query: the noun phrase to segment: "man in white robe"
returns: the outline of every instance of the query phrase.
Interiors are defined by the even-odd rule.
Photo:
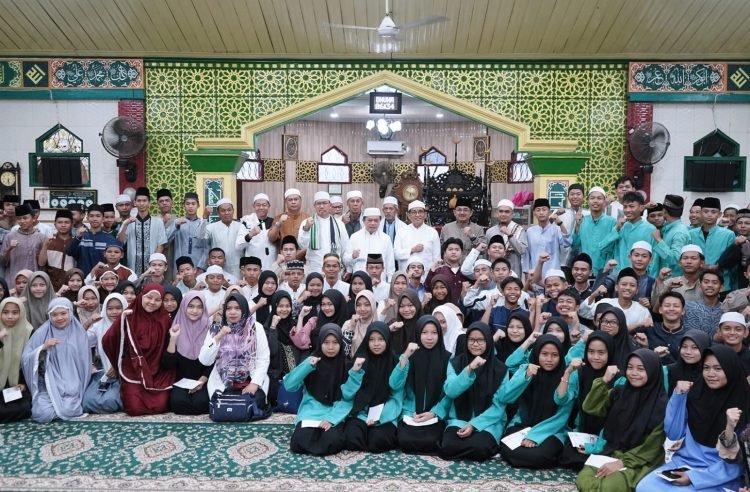
[[[382,255],[385,267],[385,280],[389,280],[395,271],[394,252],[390,237],[380,229],[381,217],[380,210],[374,207],[365,209],[363,213],[364,228],[354,233],[349,239],[348,246],[344,253],[343,258],[344,263],[350,272],[365,271],[368,255],[373,254],[378,254]]]
[[[239,222],[245,226],[245,230],[241,229],[236,239],[236,246],[238,250],[243,251],[245,257],[254,256],[261,260],[263,270],[268,270],[277,258],[277,249],[275,244],[269,240],[268,234],[273,224],[273,217],[269,217],[270,203],[270,198],[264,193],[260,193],[254,196],[253,205],[256,212],[243,216]]]
[[[221,220],[210,224],[206,222],[202,223],[199,231],[202,238],[208,240],[211,248],[220,248],[224,251],[225,257],[225,263],[223,269],[234,278],[241,278],[239,264],[239,260],[243,252],[236,247],[236,240],[238,235],[245,228],[240,222],[233,219],[234,215],[234,206],[228,198],[223,198],[216,203],[220,219]],[[207,219],[211,212],[210,207],[206,207],[203,217]]]
[[[349,240],[346,229],[342,221],[333,217],[330,213],[330,197],[328,193],[320,191],[315,194],[314,199],[315,215],[302,222],[298,232],[298,241],[301,248],[306,248],[306,273],[322,271],[323,261],[324,256],[329,253],[341,254],[346,250]]]
[[[397,235],[394,245],[394,251],[395,257],[399,262],[400,267],[399,270],[405,270],[407,262],[411,256],[418,256],[424,265],[431,265],[441,258],[441,246],[439,236],[435,229],[425,224],[426,214],[426,208],[424,203],[417,199],[409,204],[408,210],[410,223],[406,228]]]

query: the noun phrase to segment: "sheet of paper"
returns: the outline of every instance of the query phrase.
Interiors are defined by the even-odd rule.
[[[585,444],[589,444],[593,445],[597,440],[599,436],[591,434],[578,432],[568,432],[572,447],[584,446]]]
[[[192,379],[186,378],[182,378],[182,379],[172,384],[175,387],[182,388],[187,390],[191,390],[200,384],[200,381]]]
[[[407,425],[412,426],[427,426],[432,425],[438,422],[438,418],[436,417],[435,417],[423,422],[417,422],[410,416],[406,416],[403,418],[403,422]]]
[[[22,398],[22,391],[15,386],[3,390],[3,396],[5,403],[9,403]]]
[[[501,440],[506,446],[512,450],[514,450],[520,446],[523,440],[532,428],[528,427],[509,435],[505,437]]]
[[[606,464],[612,462],[619,461],[615,458],[609,457],[610,456],[591,454],[584,464],[597,468],[597,469]],[[626,468],[622,467],[619,471],[625,470]]]
[[[369,407],[368,415],[367,420],[370,421],[376,422],[380,420],[380,417],[384,408],[384,403],[373,407]]]
[[[300,425],[301,423],[301,428],[318,428],[321,422],[320,420],[301,420]]]

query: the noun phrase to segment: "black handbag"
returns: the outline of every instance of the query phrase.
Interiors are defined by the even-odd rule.
[[[209,406],[209,416],[212,421],[219,422],[248,422],[265,418],[270,415],[270,411],[263,410],[257,404],[254,395],[250,394],[244,394],[239,391],[228,390],[230,391],[216,391],[211,398]]]

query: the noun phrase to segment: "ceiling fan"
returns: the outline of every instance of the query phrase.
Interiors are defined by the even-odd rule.
[[[385,16],[378,27],[374,27],[354,25],[324,23],[320,25],[323,27],[335,27],[347,29],[351,29],[373,31],[381,38],[398,40],[400,32],[404,30],[416,28],[425,25],[442,22],[449,20],[446,16],[432,16],[398,26],[393,19],[389,6],[389,0],[385,0]]]

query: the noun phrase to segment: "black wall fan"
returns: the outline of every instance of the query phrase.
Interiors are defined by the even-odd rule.
[[[145,130],[142,123],[132,118],[126,117],[115,117],[106,123],[100,135],[103,146],[108,153],[117,158],[117,167],[125,167],[125,177],[128,182],[132,182],[136,181],[136,171],[135,164],[130,160],[140,153],[145,144],[146,138]]]
[[[670,143],[670,136],[669,132],[665,126],[656,122],[651,122],[642,124],[630,132],[629,145],[630,152],[634,159],[641,164],[641,169],[643,173],[651,173],[655,164],[662,160],[668,150]]]

